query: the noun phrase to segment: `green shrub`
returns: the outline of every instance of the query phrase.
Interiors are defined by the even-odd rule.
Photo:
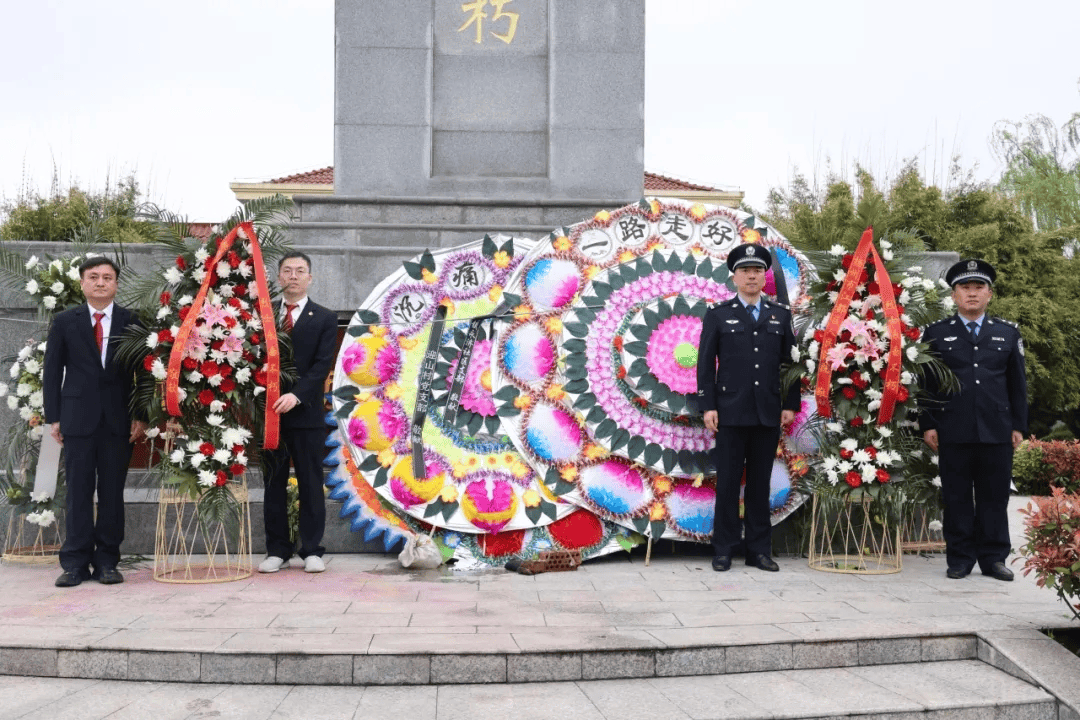
[[[1024,558],[1023,575],[1035,572],[1038,586],[1054,589],[1076,617],[1080,621],[1080,493],[1067,494],[1059,487],[1055,487],[1049,497],[1037,497],[1025,508],[1019,511],[1025,515],[1025,538],[1027,542],[1019,551]]]

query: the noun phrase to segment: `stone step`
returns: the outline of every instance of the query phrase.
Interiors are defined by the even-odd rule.
[[[448,685],[406,688],[370,686],[337,687],[304,685],[196,684],[0,677],[0,708],[4,717],[56,717],[64,709],[79,708],[78,718],[124,718],[241,717],[249,719],[297,717],[431,720],[438,718],[600,718],[616,720],[631,718],[785,718],[804,719],[855,717],[868,720],[933,719],[1059,720],[1059,712],[1072,712],[1043,690],[975,659],[828,669],[811,669],[688,677],[483,685]]]

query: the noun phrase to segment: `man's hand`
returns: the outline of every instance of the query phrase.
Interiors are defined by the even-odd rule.
[[[710,410],[705,412],[703,417],[705,426],[708,431],[715,433],[718,428],[718,412],[714,410]]]
[[[273,410],[279,414],[285,413],[291,410],[300,403],[299,397],[292,393],[287,393],[280,396],[273,406]]]
[[[148,426],[146,422],[138,420],[132,420],[130,430],[129,442],[133,443],[143,439],[145,437]]]
[[[938,452],[938,433],[936,429],[930,429],[924,432],[924,441],[934,452]]]
[[[51,424],[51,430],[50,434],[57,443],[62,446],[63,444],[63,437],[60,431],[60,422],[55,422]]]
[[[781,417],[781,425],[786,427],[794,421],[796,414],[794,410],[786,410],[782,410]]]
[[[1015,451],[1019,446],[1023,440],[1022,434],[1018,431],[1013,430],[1011,434],[1012,446]]]

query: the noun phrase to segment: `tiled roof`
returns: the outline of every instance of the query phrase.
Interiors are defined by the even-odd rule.
[[[699,191],[714,192],[720,189],[693,183],[653,172],[645,171],[644,176],[644,188],[645,192],[666,190],[683,191]],[[334,168],[331,166],[323,168],[270,180],[266,184],[327,184],[332,185],[334,181]]]

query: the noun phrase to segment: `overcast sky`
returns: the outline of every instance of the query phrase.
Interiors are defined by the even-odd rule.
[[[786,185],[794,167],[824,179],[827,157],[834,171],[850,172],[858,161],[882,175],[895,174],[906,157],[919,156],[928,179],[944,182],[949,158],[957,152],[981,179],[995,179],[1000,171],[988,143],[995,122],[1043,112],[1059,125],[1080,108],[1079,0],[908,0],[902,3],[865,0],[647,0],[645,168],[712,185],[741,187],[750,203],[762,207],[770,186]],[[127,0],[3,0],[0,34],[0,197],[11,201],[27,185],[47,194],[54,166],[62,183],[100,188],[106,179],[134,171],[150,198],[195,220],[222,220],[236,205],[229,181],[262,180],[333,164],[333,0],[188,0],[174,4]]]

